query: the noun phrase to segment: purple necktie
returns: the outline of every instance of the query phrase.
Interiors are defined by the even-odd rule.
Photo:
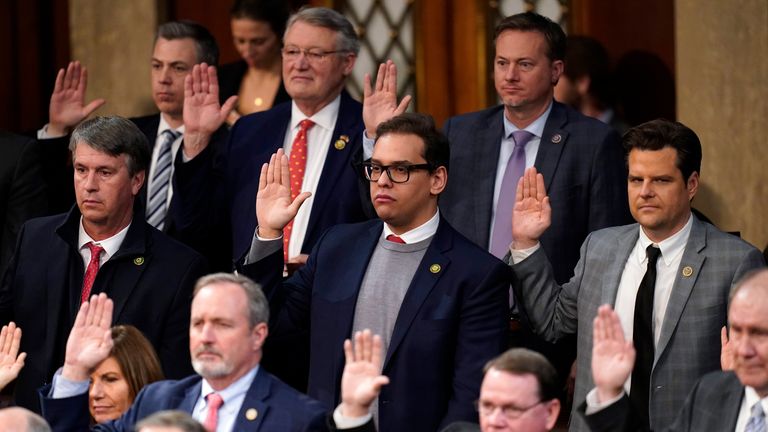
[[[508,161],[503,178],[496,208],[494,225],[492,231],[490,252],[498,258],[502,258],[507,254],[512,238],[512,213],[516,198],[516,191],[518,180],[524,173],[526,165],[525,145],[535,136],[526,130],[519,130],[512,133],[512,138],[515,144],[514,149]]]

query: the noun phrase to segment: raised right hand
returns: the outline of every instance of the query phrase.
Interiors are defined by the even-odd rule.
[[[544,184],[543,176],[537,172],[535,166],[526,170],[518,182],[516,193],[516,200],[513,210],[512,226],[513,244],[514,249],[525,249],[535,246],[543,233],[551,224],[551,208]]]
[[[84,302],[81,306],[68,339],[66,347],[65,362],[61,376],[73,381],[83,381],[88,379],[90,375],[102,361],[108,358],[113,345],[111,334],[111,327],[113,307],[113,302],[103,293],[91,297],[90,301]]]
[[[256,214],[259,225],[259,236],[266,238],[276,238],[280,236],[284,227],[295,217],[304,201],[311,196],[311,192],[302,192],[295,199],[291,201],[290,173],[288,163],[288,158],[285,154],[283,149],[280,149],[270,157],[270,163],[262,165],[256,202]]]
[[[211,136],[225,121],[237,102],[237,96],[231,96],[223,105],[219,105],[219,88],[216,67],[202,63],[193,66],[192,72],[184,79],[184,98],[183,117],[185,128],[183,146],[184,154],[190,158],[194,158],[207,147]]]
[[[15,322],[11,322],[7,325],[3,326],[0,332],[0,389],[2,389],[17,377],[24,364],[26,353],[18,354],[22,332],[20,328],[16,327]]]
[[[380,64],[376,79],[375,88],[371,84],[371,78],[369,74],[365,74],[364,78],[363,109],[363,118],[366,130],[366,135],[371,139],[375,138],[376,127],[381,123],[405,112],[411,100],[411,95],[405,95],[399,104],[397,102],[397,69],[395,63],[391,60],[386,60],[388,62]]]
[[[348,338],[344,343],[345,363],[341,381],[341,412],[346,417],[362,417],[369,412],[370,406],[380,392],[382,386],[389,383],[389,378],[381,374],[383,355],[383,349],[381,337],[377,335],[372,335],[371,330],[367,330],[355,332],[354,337],[355,341],[354,346]]]
[[[67,69],[59,69],[56,79],[49,106],[49,119],[48,134],[54,137],[66,135],[77,125],[105,103],[105,99],[96,99],[85,106],[85,95],[87,87],[87,69],[77,61],[69,62]]]
[[[597,394],[600,402],[608,401],[620,395],[623,390],[623,386],[632,372],[635,361],[635,350],[631,341],[626,341],[624,335],[618,315],[608,304],[599,307],[598,314],[594,319],[593,330],[592,371],[594,381],[597,388]]]

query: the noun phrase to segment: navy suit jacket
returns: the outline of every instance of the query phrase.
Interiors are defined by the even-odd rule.
[[[504,350],[506,342],[509,279],[510,275],[501,262],[457,233],[445,220],[441,220],[438,229],[417,269],[400,308],[383,365],[383,373],[390,378],[390,384],[383,388],[379,397],[379,425],[381,431],[433,431],[455,420],[476,421],[477,415],[472,403],[478,398],[483,365]],[[282,283],[282,251],[244,267],[242,271],[261,284],[270,299],[272,314],[271,332],[273,336],[299,329],[310,331],[310,361],[308,394],[329,406],[335,406],[339,402],[341,377],[344,364],[343,341],[351,336],[358,293],[383,227],[381,220],[333,227],[320,238],[304,266]],[[279,354],[290,358],[291,351]]]
[[[317,431],[326,431],[326,409],[318,402],[294,390],[261,368],[250,385],[233,427],[233,431],[290,432]],[[123,416],[116,420],[94,426],[91,430],[100,431],[118,431],[133,432],[135,423],[156,412],[164,410],[180,410],[191,414],[195,404],[200,395],[202,382],[201,376],[195,375],[179,381],[162,381],[150,384],[140,391],[130,408]],[[40,398],[44,416],[51,426],[53,431],[73,432],[89,430],[88,397],[87,393],[67,398],[55,399],[47,397],[51,386],[41,389]],[[246,416],[246,412],[256,410],[256,416]]]
[[[0,290],[0,324],[14,320],[24,331],[20,349],[29,355],[16,383],[16,404],[39,411],[36,389],[50,380],[57,368],[63,364],[66,341],[79,307],[85,265],[77,247],[80,213],[75,206],[70,213],[30,220],[21,230],[14,256],[9,265]],[[149,340],[157,351],[167,378],[179,378],[192,372],[188,350],[188,331],[192,289],[197,278],[205,273],[207,268],[204,259],[192,250],[166,236],[149,225],[141,218],[135,217],[119,250],[101,266],[92,288],[93,293],[106,292],[114,302],[113,324],[131,324],[138,328]]]
[[[553,266],[556,280],[562,284],[569,280],[579,259],[579,248],[589,233],[601,228],[632,223],[627,196],[627,173],[623,150],[618,136],[612,128],[595,119],[589,118],[562,104],[554,101],[546,122],[534,165],[544,178],[552,209],[552,224],[540,239],[542,247]],[[504,107],[500,106],[451,118],[445,123],[444,130],[451,143],[451,170],[448,185],[440,200],[441,211],[456,229],[472,241],[487,249],[490,241],[494,188],[501,141],[504,133],[503,116]]]
[[[257,223],[255,212],[255,201],[262,164],[269,162],[270,156],[282,147],[291,116],[291,103],[283,103],[267,111],[247,115],[238,120],[231,130],[227,148],[223,154],[203,153],[182,167],[177,166],[177,182],[194,194],[184,194],[181,213],[198,218],[198,226],[212,228],[228,234],[233,259],[240,258],[248,251]],[[362,133],[364,129],[361,104],[342,91],[338,116],[318,186],[315,194],[307,229],[301,251],[307,254],[326,229],[340,223],[360,222],[373,216],[367,186],[351,164],[362,160]],[[207,178],[208,186],[215,188],[205,195],[198,192],[207,185],[195,187],[183,186],[202,181]],[[340,150],[335,143],[344,137],[348,140]]]

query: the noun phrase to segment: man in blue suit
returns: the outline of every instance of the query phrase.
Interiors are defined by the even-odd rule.
[[[306,264],[283,284],[281,233],[309,195],[306,191],[291,200],[287,158],[280,149],[261,173],[256,207],[260,226],[241,269],[263,285],[273,312],[272,328],[275,334],[304,330],[310,331],[309,395],[332,407],[338,403],[343,362],[342,342],[356,331],[368,328],[381,335],[386,353],[382,369],[392,382],[383,389],[373,409],[380,431],[434,431],[455,420],[477,421],[473,403],[478,397],[483,364],[505,349],[509,275],[497,259],[456,232],[438,213],[438,198],[448,182],[449,144],[428,116],[405,113],[379,125],[372,159],[359,169],[370,182],[370,196],[380,219],[358,224],[333,226],[318,240]],[[269,354],[289,358],[293,351],[273,352]]]
[[[219,158],[207,149],[210,136],[224,121],[231,107],[219,105],[217,80],[214,69],[204,66],[196,69],[188,83],[184,111],[186,131],[184,145],[185,156],[193,159],[177,170],[178,185],[199,182],[201,188],[209,187],[208,193],[192,187],[183,188],[195,193],[182,197],[183,214],[190,215],[189,224],[219,227],[227,236],[225,248],[236,260],[247,252],[256,223],[254,200],[259,182],[259,170],[279,148],[302,165],[297,168],[292,162],[297,188],[313,193],[310,202],[299,211],[286,238],[286,262],[303,264],[309,251],[327,228],[336,224],[362,221],[368,218],[366,211],[369,207],[362,183],[350,165],[361,158],[362,106],[344,91],[347,77],[351,74],[359,49],[359,40],[350,22],[339,13],[327,8],[308,8],[292,16],[287,24],[283,42],[283,82],[293,102],[278,105],[270,110],[242,117],[233,126],[225,153]]]
[[[186,411],[212,431],[259,431],[290,432],[326,430],[326,410],[322,405],[282,383],[259,366],[263,344],[267,336],[269,311],[267,301],[259,287],[245,277],[223,273],[204,276],[196,283],[191,310],[190,335],[190,352],[195,370],[198,374],[179,381],[159,381],[142,389],[127,412],[116,420],[98,425],[93,430],[106,431],[133,431],[135,423],[157,411],[176,409]],[[89,429],[88,402],[88,379],[99,363],[108,357],[112,346],[110,327],[113,304],[104,293],[93,297],[81,307],[69,338],[64,366],[54,378],[53,385],[43,389],[41,395],[44,416],[55,430],[77,431]]]

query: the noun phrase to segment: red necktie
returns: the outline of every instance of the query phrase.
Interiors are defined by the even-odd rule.
[[[314,124],[312,120],[306,119],[299,122],[299,130],[292,144],[289,163],[291,194],[291,202],[297,197],[301,191],[306,166],[307,146],[307,132]],[[293,219],[284,228],[283,232],[284,250],[284,261],[288,262],[288,250],[292,229]]]
[[[400,237],[396,235],[392,234],[391,234],[386,237],[386,240],[396,243],[405,244],[406,242]]]
[[[208,432],[216,432],[217,425],[218,419],[218,411],[224,401],[220,395],[216,393],[210,393],[206,398],[207,406],[208,410],[206,418],[203,425]]]
[[[81,293],[81,304],[88,300],[95,278],[99,270],[99,261],[101,252],[105,250],[102,247],[91,242],[86,244],[90,250],[91,254],[90,260],[85,273]]]

